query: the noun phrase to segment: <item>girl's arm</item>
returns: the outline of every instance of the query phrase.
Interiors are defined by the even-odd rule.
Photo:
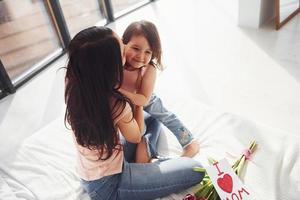
[[[153,92],[155,84],[156,78],[156,68],[152,65],[149,64],[146,68],[145,70],[146,70],[142,78],[141,82],[140,87],[137,92],[138,93],[133,93],[123,89],[120,89],[121,94],[122,93],[129,98],[132,102],[134,104],[138,106],[146,106],[148,103]]]
[[[136,106],[135,111],[135,116],[133,119],[133,115],[132,111],[131,111],[124,115],[124,117],[117,122],[117,125],[120,131],[124,137],[128,142],[135,143],[140,143],[141,139],[142,133],[144,130],[144,122],[143,107],[139,106]]]

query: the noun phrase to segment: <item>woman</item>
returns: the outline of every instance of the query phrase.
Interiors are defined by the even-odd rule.
[[[125,60],[124,45],[117,35],[110,29],[105,27],[90,27],[80,32],[71,40],[68,50],[69,60],[67,65],[65,94],[66,108],[65,121],[70,124],[78,153],[78,162],[77,171],[82,181],[82,185],[92,199],[155,199],[189,187],[201,181],[204,175],[203,173],[194,172],[191,168],[202,165],[192,159],[184,157],[151,163],[131,163],[137,161],[140,155],[148,156],[149,160],[156,155],[156,143],[160,129],[160,124],[154,119],[150,117],[146,120],[146,129],[144,123],[143,108],[139,106],[132,107],[129,99],[119,92],[123,79],[123,67]]]

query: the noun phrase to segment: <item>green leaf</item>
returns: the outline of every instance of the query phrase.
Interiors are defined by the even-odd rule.
[[[206,170],[203,168],[198,167],[194,167],[193,170],[199,172],[204,172],[205,174]]]
[[[216,160],[210,157],[209,159],[208,157],[208,161],[210,165],[212,165],[217,162]]]

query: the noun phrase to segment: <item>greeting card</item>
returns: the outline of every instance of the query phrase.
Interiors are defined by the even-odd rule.
[[[220,198],[226,200],[253,200],[254,198],[252,194],[249,189],[245,186],[234,172],[229,164],[226,159],[223,159],[219,161],[214,163],[213,165],[206,167],[206,171],[212,182]]]

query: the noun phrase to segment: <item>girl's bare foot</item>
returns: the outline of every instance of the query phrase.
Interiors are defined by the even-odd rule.
[[[157,158],[152,158],[151,160],[150,158],[150,163],[154,163],[160,160]]]
[[[195,140],[183,149],[183,152],[181,156],[184,157],[194,157],[199,151],[199,142]]]

